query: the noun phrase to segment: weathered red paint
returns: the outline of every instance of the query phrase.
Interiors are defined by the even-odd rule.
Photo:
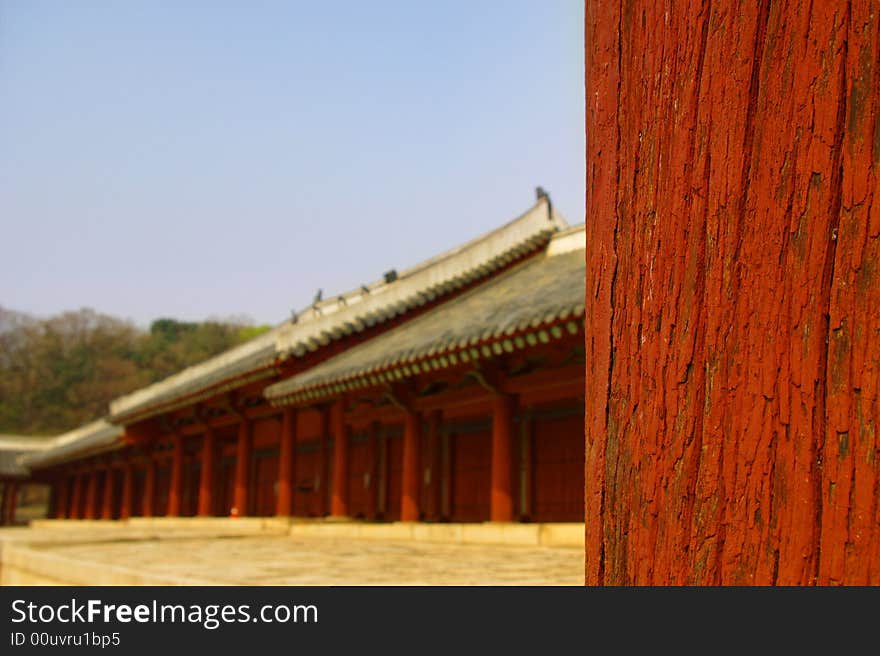
[[[721,3],[590,0],[586,11],[587,188],[586,383],[586,582],[592,584],[880,584],[880,406],[880,201],[876,206],[880,152],[880,14],[870,1]]]

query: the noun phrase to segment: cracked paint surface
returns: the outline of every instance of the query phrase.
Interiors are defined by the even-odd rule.
[[[586,582],[593,584],[880,584],[880,406],[880,198],[875,206],[880,159],[880,7],[870,2],[661,2],[588,0],[586,14],[587,198]]]

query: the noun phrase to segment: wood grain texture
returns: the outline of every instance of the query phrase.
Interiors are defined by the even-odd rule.
[[[880,198],[875,206],[880,158],[880,6],[870,2],[760,1],[756,3],[588,0],[586,10],[587,247],[586,338],[586,581],[590,584],[880,584],[880,444],[877,437],[880,360]]]

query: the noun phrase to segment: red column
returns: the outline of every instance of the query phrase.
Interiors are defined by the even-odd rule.
[[[248,515],[251,448],[251,423],[247,417],[242,417],[239,427],[236,460],[236,474],[234,490],[234,504],[233,513],[240,517]]]
[[[0,526],[7,525],[7,512],[8,500],[11,482],[7,481],[2,483],[2,495],[0,495]]]
[[[349,444],[348,433],[344,418],[344,402],[340,399],[333,404],[331,411],[331,427],[334,438],[334,461],[331,509],[331,515],[335,517],[345,517],[348,513],[348,448]]]
[[[95,519],[99,516],[98,483],[99,472],[93,470],[88,476],[88,480],[86,498],[85,519]]]
[[[513,399],[506,395],[497,395],[493,402],[493,417],[492,446],[490,516],[491,521],[500,522],[513,521],[513,498],[512,475],[513,466],[512,455],[512,431]]]
[[[101,519],[113,519],[113,515],[114,469],[110,466],[108,466],[105,471],[104,478],[104,484],[102,505],[101,514]]]
[[[57,519],[65,519],[68,514],[68,481],[65,476],[60,476],[56,485],[56,496],[54,518]]]
[[[203,441],[202,452],[201,456],[202,462],[200,481],[198,504],[198,516],[205,517],[213,515],[214,501],[213,497],[214,487],[214,469],[216,453],[215,437],[213,431],[210,427],[206,426]]]
[[[427,454],[425,459],[429,476],[425,486],[426,507],[424,508],[425,516],[432,520],[438,520],[440,516],[441,475],[440,458],[440,432],[441,416],[439,410],[430,414],[428,433],[426,442]]]
[[[132,514],[132,510],[134,506],[133,499],[133,467],[131,463],[125,462],[123,469],[123,475],[122,496],[120,508],[120,519],[128,519]]]
[[[82,486],[82,475],[75,472],[72,476],[71,485],[72,489],[71,494],[71,503],[68,517],[72,519],[81,519]]]
[[[283,412],[279,454],[279,487],[276,514],[280,516],[291,516],[293,512],[293,490],[295,478],[296,456],[296,428],[297,418],[296,409],[292,407],[286,407]]]
[[[742,2],[735,12],[728,3],[587,2],[586,4],[586,290],[585,308],[586,578],[587,585],[877,585],[880,581],[878,382],[880,355],[880,252],[878,198],[880,96],[877,77],[880,30],[876,2]],[[664,55],[675,48],[675,67]]]
[[[378,450],[377,445],[379,429],[379,422],[373,422],[368,429],[368,453],[369,463],[368,475],[369,479],[368,488],[368,494],[367,517],[371,519],[375,519],[377,514],[379,483]]]
[[[402,497],[401,502],[401,521],[417,521],[419,517],[420,466],[419,453],[420,431],[420,418],[417,412],[407,412],[404,424],[403,447]]]
[[[173,451],[169,492],[167,516],[174,517],[180,516],[181,512],[183,489],[184,438],[180,435],[173,436]]]
[[[18,487],[17,483],[13,481],[8,481],[4,487],[2,519],[2,523],[9,525],[14,525],[15,521],[17,505]]]
[[[329,421],[329,409],[324,405],[320,410],[321,422],[321,431],[319,440],[318,459],[318,478],[315,492],[318,494],[319,507],[318,505],[319,516],[323,516],[327,514],[327,495],[326,490],[328,486],[327,437]]]
[[[147,460],[144,485],[142,505],[142,517],[152,517],[154,513],[156,478],[156,463],[151,452]]]

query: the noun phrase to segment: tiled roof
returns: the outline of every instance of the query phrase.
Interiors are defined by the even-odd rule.
[[[563,218],[554,211],[546,197],[541,197],[528,212],[495,230],[397,275],[396,279],[366,285],[354,291],[321,301],[299,314],[295,323],[287,322],[245,344],[182,371],[166,379],[113,401],[110,405],[110,420],[119,423],[128,423],[189,404],[253,380],[269,377],[277,371],[275,365],[287,357],[301,357],[345,336],[382,323],[487,276],[520,257],[545,245],[554,234],[567,226]]]
[[[585,283],[584,228],[577,228],[562,233],[552,241],[546,252],[405,324],[340,354],[309,370],[268,387],[265,392],[267,398],[275,405],[325,397],[350,389],[382,384],[434,369],[495,356],[501,353],[530,347],[578,331],[583,320]]]
[[[90,423],[52,438],[45,449],[22,455],[17,459],[20,465],[30,468],[42,468],[66,460],[87,455],[121,446],[122,428],[111,424],[105,420],[101,419]]]
[[[286,355],[302,356],[334,340],[386,321],[487,276],[525,254],[543,247],[558,230],[568,227],[563,218],[552,210],[546,199],[542,198],[525,214],[493,231],[399,274],[396,280],[390,284],[381,282],[324,302],[304,314],[297,323],[284,326],[279,335],[279,350]]]
[[[53,438],[49,437],[10,435],[2,434],[0,438],[0,477],[22,477],[28,474],[28,469],[19,463],[19,457],[25,454],[41,451],[47,447]]]
[[[191,366],[161,381],[114,400],[110,405],[110,420],[122,423],[128,422],[172,409],[181,404],[189,404],[200,400],[199,395],[206,396],[223,392],[225,387],[239,386],[245,382],[240,379],[250,373],[249,379],[258,379],[273,375],[277,351],[276,345],[279,328],[277,327],[268,332],[196,365]]]

